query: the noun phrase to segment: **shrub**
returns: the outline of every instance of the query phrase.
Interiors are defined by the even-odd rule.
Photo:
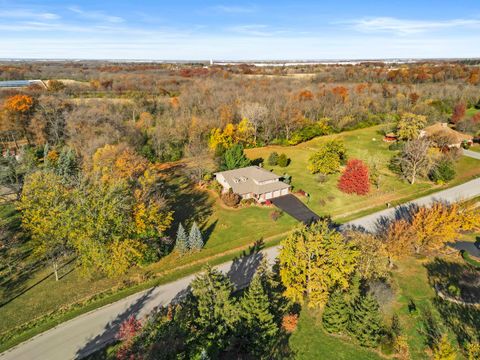
[[[394,151],[399,151],[403,149],[404,143],[401,141],[397,141],[392,143],[391,143],[388,148],[389,150]]]
[[[278,164],[278,160],[279,156],[277,152],[272,152],[269,156],[267,161],[268,165],[273,166],[274,166]]]
[[[298,315],[294,314],[286,314],[288,315],[284,315],[282,319],[282,327],[287,333],[291,333],[296,330],[298,322]]]
[[[461,290],[458,286],[454,284],[451,284],[447,287],[447,291],[450,296],[458,298],[461,294]]]
[[[431,171],[429,175],[429,179],[437,183],[450,181],[454,178],[456,174],[453,162],[448,159],[442,159]]]
[[[270,218],[274,221],[276,222],[283,214],[284,213],[278,210],[275,210],[270,213]]]
[[[358,195],[366,195],[370,189],[369,174],[367,165],[360,160],[356,159],[353,159],[348,161],[346,168],[344,172],[340,178],[338,184],[338,188],[342,191],[348,194],[354,193]]]
[[[288,174],[284,174],[282,180],[284,182],[287,184],[291,184],[291,182],[292,176]]]
[[[289,165],[290,161],[290,159],[286,156],[287,155],[283,153],[279,155],[278,160],[277,162],[278,166],[283,167],[287,167]]]
[[[229,191],[222,194],[221,198],[225,205],[229,206],[230,207],[234,207],[238,205],[241,199],[241,198],[238,194],[234,193],[232,189],[230,187]]]

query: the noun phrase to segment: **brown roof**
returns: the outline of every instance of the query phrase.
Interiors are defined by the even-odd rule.
[[[450,128],[446,123],[437,123],[427,127],[423,130],[426,135],[430,137],[435,136],[445,136],[451,138],[454,144],[461,143],[464,141],[470,141],[474,138],[467,134],[465,134]]]

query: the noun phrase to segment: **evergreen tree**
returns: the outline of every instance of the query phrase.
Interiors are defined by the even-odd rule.
[[[266,258],[263,258],[260,264],[257,269],[256,274],[260,279],[263,288],[268,297],[270,306],[270,312],[274,315],[277,322],[280,323],[284,314],[289,306],[288,300],[283,296],[284,288],[281,283],[280,277],[278,273],[278,266],[270,267]]]
[[[177,231],[175,248],[182,254],[186,253],[189,249],[188,238],[184,228],[182,224],[180,223]]]
[[[209,355],[214,355],[225,349],[229,342],[238,318],[238,313],[232,298],[233,285],[227,277],[219,271],[207,266],[205,272],[195,278],[191,284],[191,291],[193,296],[192,313],[190,318],[193,319],[193,325],[196,330],[192,335],[194,343],[201,348],[205,349]]]
[[[346,292],[336,289],[330,296],[324,310],[322,319],[325,330],[330,333],[342,333],[346,332],[349,323],[350,311],[350,306],[346,299]]]
[[[196,223],[197,222],[194,222],[191,228],[188,239],[188,248],[191,250],[200,250],[202,249],[204,245],[203,238],[201,232]]]
[[[354,303],[350,316],[348,329],[352,335],[356,337],[362,346],[373,347],[377,346],[379,342],[382,330],[382,325],[381,316],[379,310],[379,305],[373,296],[369,294],[362,296]]]
[[[231,170],[248,166],[250,165],[250,160],[246,157],[244,153],[243,146],[237,143],[233,146],[225,151],[223,158],[222,170]]]
[[[268,165],[274,166],[277,165],[279,156],[277,152],[272,152],[269,156],[267,161]]]
[[[78,172],[78,165],[76,156],[73,150],[68,148],[64,148],[60,153],[56,164],[55,173],[60,176],[65,184],[72,184],[76,179]]]
[[[279,329],[274,319],[274,315],[270,312],[269,298],[262,285],[262,281],[259,275],[255,275],[247,291],[240,301],[240,325],[238,329],[238,336],[240,344],[244,351],[252,355],[257,359],[268,358],[272,351]]]

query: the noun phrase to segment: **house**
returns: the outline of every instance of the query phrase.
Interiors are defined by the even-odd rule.
[[[386,142],[395,142],[399,139],[398,138],[394,133],[390,132],[391,133],[388,133],[384,136],[383,141]]]
[[[256,166],[247,167],[215,173],[216,180],[223,186],[223,192],[228,192],[231,188],[234,193],[241,195],[242,199],[250,199],[252,198],[259,202],[264,202],[268,200],[288,194],[291,186],[281,181],[280,180],[280,176],[263,168]]]
[[[424,129],[420,131],[419,137],[428,137],[435,141],[435,139],[439,139],[441,138],[448,143],[447,146],[451,148],[452,147],[460,148],[464,143],[471,145],[473,142],[473,137],[467,134],[462,133],[453,129],[449,127],[447,123],[436,123],[436,124],[429,126]]]

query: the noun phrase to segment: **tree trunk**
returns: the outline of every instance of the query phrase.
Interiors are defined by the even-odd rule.
[[[53,265],[54,272],[56,281],[59,281],[58,272],[58,262],[55,260],[54,260],[52,265]]]

